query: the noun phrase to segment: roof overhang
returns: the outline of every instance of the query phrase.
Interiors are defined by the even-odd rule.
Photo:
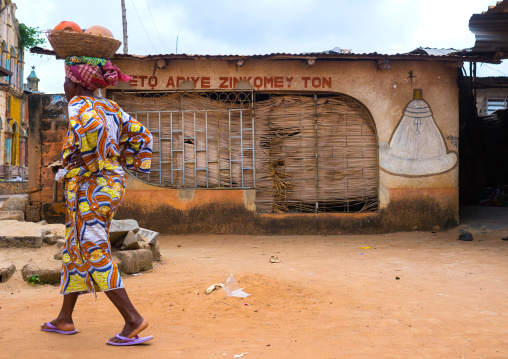
[[[492,7],[487,11],[481,14],[473,14],[469,21],[469,30],[474,33],[476,38],[475,45],[472,49],[473,53],[481,54],[487,56],[490,54],[498,53],[502,53],[503,58],[508,58],[508,1],[505,0]]]
[[[468,51],[458,51],[445,54],[430,54],[426,52],[414,52],[399,54],[392,54],[366,53],[362,54],[350,53],[332,53],[328,52],[308,53],[295,54],[281,53],[277,53],[257,55],[200,55],[178,54],[162,54],[144,55],[124,54],[118,53],[113,56],[113,59],[122,59],[155,60],[161,59],[170,60],[208,60],[212,59],[233,61],[240,60],[302,60],[333,61],[385,60],[435,61],[458,62],[473,62],[500,63],[495,53],[483,54],[474,54]],[[43,55],[56,56],[56,54],[53,50],[40,47],[32,47],[29,52]]]

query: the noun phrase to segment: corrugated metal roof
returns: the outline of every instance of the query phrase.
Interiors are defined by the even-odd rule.
[[[498,55],[502,58],[508,58],[508,0],[504,0],[489,8],[489,10],[480,14],[473,14],[469,21],[469,30],[475,34],[476,44],[472,49],[473,53],[487,55],[494,52],[505,53]]]
[[[375,60],[379,59],[402,60],[424,60],[447,61],[469,61],[474,62],[497,63],[501,62],[494,56],[488,56],[473,54],[467,50],[460,51],[453,49],[442,49],[422,48],[422,47],[407,53],[389,54],[381,54],[376,52],[370,53],[334,52],[334,50],[330,50],[322,52],[292,54],[290,53],[279,53],[248,55],[214,55],[206,54],[202,55],[196,54],[156,54],[144,55],[126,54],[118,53],[114,55],[113,59],[157,59],[161,58],[168,59],[190,59],[194,60],[205,59],[237,60],[242,59],[284,60],[307,60],[311,59],[316,60]],[[39,47],[32,47],[29,52],[39,54],[57,56],[53,50]]]

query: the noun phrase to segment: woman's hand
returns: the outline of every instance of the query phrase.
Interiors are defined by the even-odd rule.
[[[69,161],[69,165],[71,166],[71,169],[83,166],[85,166],[85,162],[83,160],[82,156],[80,152],[79,152],[72,155]]]

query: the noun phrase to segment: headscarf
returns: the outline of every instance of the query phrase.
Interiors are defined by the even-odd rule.
[[[116,85],[118,81],[128,82],[132,77],[122,74],[119,68],[115,66],[108,60],[93,57],[81,56],[70,56],[65,59],[65,71],[66,77],[90,90],[95,90],[98,88],[104,88],[112,85]]]

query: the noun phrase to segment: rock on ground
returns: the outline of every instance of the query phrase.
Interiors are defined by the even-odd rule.
[[[1,222],[0,233],[0,247],[33,247],[38,248],[42,247],[43,238],[50,230],[35,223],[29,222],[21,222],[13,220],[6,220]]]
[[[25,218],[24,212],[16,210],[1,210],[0,213],[0,221],[5,220],[14,220],[24,222]]]
[[[131,231],[129,231],[125,237],[122,244],[121,249],[124,250],[132,250],[139,249],[143,248],[141,243],[144,243],[143,239],[140,237],[138,233],[135,233]]]
[[[138,232],[138,233],[145,241],[146,242],[151,245],[156,243],[159,235],[159,233],[154,231],[149,230],[142,228],[140,228]]]
[[[154,262],[155,261],[159,261],[161,260],[161,256],[159,244],[156,242],[155,244],[151,244],[149,245],[149,249],[151,250]]]
[[[56,242],[58,248],[61,249],[63,248],[65,244],[65,240],[63,239],[57,239]]]
[[[146,249],[141,249],[137,250],[118,251],[115,255],[120,259],[121,263],[119,266],[120,271],[129,274],[138,273],[141,271],[145,271],[153,268],[152,260],[153,261],[151,250]]]
[[[43,242],[49,245],[53,245],[57,243],[57,240],[62,239],[63,239],[63,237],[59,235],[51,233],[47,234],[46,234],[43,239]]]
[[[14,274],[15,270],[16,269],[14,265],[11,264],[10,266],[0,266],[0,283],[4,283],[8,281],[10,277]]]
[[[128,219],[126,220],[112,220],[109,231],[110,239],[110,244],[114,245],[125,237],[129,231],[136,233],[138,232],[139,228],[138,222],[132,219]]]
[[[0,209],[0,211],[20,211],[24,213],[26,212],[27,204],[28,200],[27,197],[20,195],[14,195],[9,198],[5,201]]]
[[[38,278],[33,281],[36,284],[53,284],[60,283],[61,277],[61,270],[62,266],[61,263],[54,261],[46,261],[48,262],[34,263],[30,263],[24,266],[21,271],[23,279],[26,281],[33,278]]]

